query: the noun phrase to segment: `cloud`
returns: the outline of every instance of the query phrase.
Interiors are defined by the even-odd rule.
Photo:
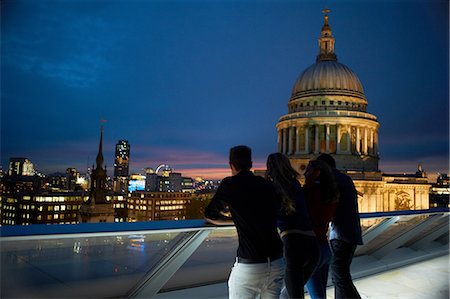
[[[228,158],[227,154],[219,154],[210,152],[168,147],[142,146],[131,147],[131,163],[133,167],[149,167],[156,166],[163,163],[171,166],[180,168],[203,167],[228,167]]]
[[[111,63],[106,57],[110,48],[117,44],[121,36],[109,28],[108,24],[100,15],[96,15],[91,12],[82,12],[71,7],[71,3],[63,4],[52,7],[44,4],[34,6],[34,12],[30,13],[31,8],[27,6],[14,15],[9,17],[2,31],[2,48],[3,62],[17,66],[23,71],[58,80],[68,87],[79,87],[83,88],[93,86],[101,76],[111,68]]]

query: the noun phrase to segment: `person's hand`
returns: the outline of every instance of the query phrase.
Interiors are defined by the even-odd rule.
[[[224,210],[219,212],[220,214],[221,215],[227,218],[231,218],[231,212],[228,210]]]
[[[219,226],[233,225],[235,223],[230,219],[212,219],[205,217],[205,221],[208,223],[210,223]]]

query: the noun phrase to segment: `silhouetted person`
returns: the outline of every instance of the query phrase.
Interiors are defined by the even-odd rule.
[[[338,189],[331,168],[325,162],[317,160],[311,160],[308,165],[305,172],[305,192],[309,214],[312,222],[313,228],[320,246],[320,258],[317,266],[306,285],[311,298],[316,299],[321,298],[326,298],[326,291],[329,268],[331,256],[331,252],[327,236],[329,224],[334,215],[339,195]]]
[[[229,298],[278,298],[283,284],[284,267],[283,246],[277,230],[277,212],[280,207],[278,198],[272,185],[262,177],[256,176],[250,171],[252,166],[251,149],[246,146],[237,146],[230,149],[229,163],[233,175],[224,179],[221,183],[211,202],[205,209],[205,217],[207,221],[217,225],[230,224],[229,220],[221,220],[223,212],[228,207],[237,230],[239,243],[237,251],[237,257],[228,280],[229,292]]]
[[[299,175],[292,167],[288,158],[283,153],[273,153],[268,156],[267,163],[267,179],[272,182],[281,200],[281,209],[279,215],[278,225],[284,248],[284,256],[286,261],[285,282],[286,290],[282,289],[283,297],[287,294],[289,298],[304,298],[304,286],[313,272],[319,260],[319,245],[310,220],[303,189],[297,179]]]
[[[333,170],[340,193],[339,202],[336,209],[335,216],[332,222],[329,239],[333,255],[331,262],[332,279],[335,287],[335,298],[361,298],[355,286],[354,286],[350,272],[350,267],[356,247],[363,244],[362,239],[359,213],[358,209],[357,194],[354,184],[351,178],[345,174],[337,170],[334,158],[327,154],[322,154],[317,159],[326,162]]]

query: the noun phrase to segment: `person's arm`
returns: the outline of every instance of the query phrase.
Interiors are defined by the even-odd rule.
[[[205,221],[208,223],[209,223],[220,226],[234,225],[234,223],[232,219],[231,218],[227,219],[222,218],[216,219],[212,219],[205,217]]]
[[[223,181],[216,192],[208,206],[205,207],[205,221],[212,224],[217,225],[230,225],[234,223],[231,218],[226,215],[230,212],[227,208],[228,203],[226,201],[229,196],[227,190],[226,181]]]

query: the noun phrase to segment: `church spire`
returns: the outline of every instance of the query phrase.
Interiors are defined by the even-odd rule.
[[[100,137],[99,148],[98,153],[96,159],[97,168],[102,168],[103,162],[104,160],[102,152],[102,142],[103,126],[101,126],[100,129]]]
[[[337,57],[334,53],[334,42],[335,42],[334,38],[332,34],[331,28],[328,22],[328,14],[330,11],[329,9],[325,9],[322,11],[324,14],[324,23],[322,27],[321,33],[321,37],[319,39],[319,53],[317,56],[316,62],[330,60],[337,61]]]

